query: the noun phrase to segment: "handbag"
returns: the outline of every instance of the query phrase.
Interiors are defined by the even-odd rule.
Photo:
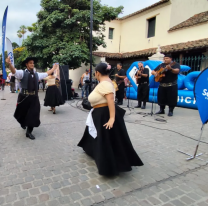
[[[87,110],[91,110],[92,108],[90,103],[87,98],[85,99],[83,99],[82,104],[83,108]]]

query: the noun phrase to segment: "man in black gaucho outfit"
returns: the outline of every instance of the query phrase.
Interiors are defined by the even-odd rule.
[[[33,57],[29,57],[22,62],[23,67],[27,66],[25,70],[16,70],[11,63],[9,56],[6,60],[6,61],[9,65],[10,71],[11,69],[12,74],[14,74],[16,78],[21,80],[21,87],[22,89],[18,96],[17,105],[14,115],[16,119],[20,124],[23,129],[27,129],[26,131],[26,135],[29,139],[34,140],[35,138],[32,134],[33,128],[35,127],[39,127],[40,123],[40,104],[38,94],[38,82],[54,72],[57,67],[56,63],[52,69],[44,73],[38,73],[34,71],[34,65],[37,61],[37,59]]]
[[[174,108],[177,104],[178,94],[178,87],[177,83],[178,75],[180,71],[180,65],[177,63],[172,61],[172,57],[171,54],[166,54],[164,58],[164,63],[160,64],[156,69],[152,71],[153,76],[157,76],[157,72],[155,72],[161,69],[159,68],[166,68],[166,72],[164,73],[165,75],[160,83],[157,96],[158,96],[158,103],[160,107],[160,111],[155,114],[165,114],[165,106],[168,105],[169,107],[169,111],[168,116],[173,116],[173,112]]]
[[[136,80],[137,80],[138,88],[137,93],[138,93],[137,97],[138,101],[138,106],[134,107],[144,109],[146,108],[146,102],[148,102],[149,98],[149,70],[148,68],[144,68],[143,63],[139,62],[138,65],[138,70],[135,76]],[[143,106],[142,104],[143,101]]]

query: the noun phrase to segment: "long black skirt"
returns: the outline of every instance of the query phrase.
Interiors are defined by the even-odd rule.
[[[142,85],[138,85],[138,93],[137,97],[138,101],[147,102],[149,101],[149,85],[147,84],[140,84]]]
[[[18,97],[16,110],[15,111],[14,116],[17,121],[23,126],[34,127],[38,127],[40,124],[40,106],[39,97],[36,95],[31,95],[27,96],[21,93],[20,93]]]
[[[77,146],[82,147],[85,152],[95,160],[98,169],[99,175],[110,176],[114,176],[119,174],[119,172],[124,172],[131,171],[133,166],[142,166],[143,163],[135,151],[130,140],[123,118],[126,111],[116,105],[116,115],[114,125],[112,129],[106,129],[103,125],[109,121],[109,111],[108,107],[103,107],[94,109],[92,113],[92,117],[97,131],[97,136],[95,139],[90,135],[88,131],[88,127],[86,127],[84,134],[81,140]]]
[[[44,106],[56,107],[57,106],[63,105],[65,103],[59,90],[56,85],[52,85],[54,86],[49,86],[46,91],[46,93],[44,101]]]
[[[175,107],[177,105],[178,95],[178,86],[177,84],[172,86],[166,87],[159,86],[158,93],[158,103],[160,106],[164,106],[167,105],[171,107]]]

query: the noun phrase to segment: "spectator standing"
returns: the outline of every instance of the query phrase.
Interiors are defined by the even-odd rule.
[[[89,87],[90,83],[89,85],[90,81],[90,73],[88,69],[86,69],[86,72],[82,75],[81,79],[82,89],[82,98],[84,98],[84,93],[85,95],[86,99],[87,98],[89,94]]]
[[[15,84],[15,75],[11,73],[9,73],[10,85],[10,92],[12,93],[16,93],[14,92]]]

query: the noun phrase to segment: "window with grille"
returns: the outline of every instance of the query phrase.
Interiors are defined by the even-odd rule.
[[[147,38],[150,38],[155,36],[156,21],[156,17],[152,17],[154,18],[148,19],[148,31]]]
[[[113,39],[114,28],[109,28],[109,39]]]

